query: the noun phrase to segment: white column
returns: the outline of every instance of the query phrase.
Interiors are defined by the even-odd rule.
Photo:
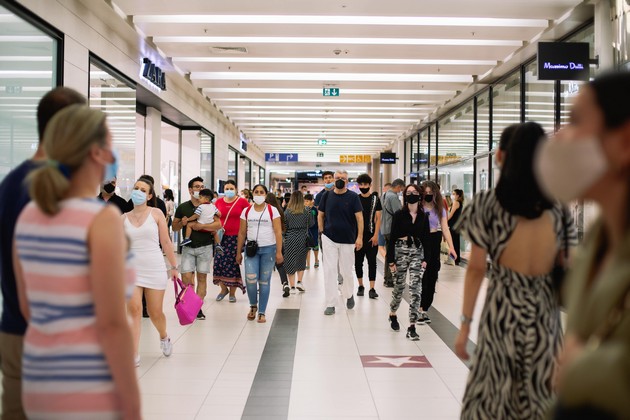
[[[161,160],[161,112],[155,108],[147,107],[147,112],[145,124],[146,129],[145,140],[145,162],[144,173],[151,175],[159,182],[160,178]]]
[[[613,68],[614,64],[613,35],[614,26],[612,22],[612,5],[611,0],[600,0],[595,3],[594,10],[594,43],[595,55],[599,57],[599,71],[604,71]]]
[[[188,181],[195,177],[200,175],[201,164],[200,159],[200,132],[191,130],[182,130],[182,148],[181,171],[181,177],[180,181],[181,187],[181,196],[180,201],[183,202],[190,200],[190,197],[188,189]],[[214,180],[208,179],[204,179],[204,185],[210,189],[214,189]]]

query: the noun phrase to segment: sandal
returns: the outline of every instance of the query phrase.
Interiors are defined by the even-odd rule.
[[[227,293],[223,294],[224,293],[219,293],[216,298],[217,303],[218,302],[223,300],[227,295]]]
[[[250,306],[250,310],[247,316],[247,318],[249,321],[253,321],[256,317],[257,310],[257,306]]]
[[[229,296],[229,302],[231,303],[235,303],[237,301],[235,296]]]
[[[260,313],[258,316],[258,318],[257,322],[260,323],[266,323],[266,319],[265,314]]]
[[[317,262],[314,264],[314,268],[319,268],[319,262]]]

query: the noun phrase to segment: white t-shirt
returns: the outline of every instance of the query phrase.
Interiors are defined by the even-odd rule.
[[[259,212],[255,210],[253,204],[251,207],[244,209],[241,215],[241,219],[247,221],[247,240],[257,240],[259,247],[275,245],[276,241],[272,220],[269,213],[269,208],[271,208],[272,216],[273,219],[280,218],[280,214],[276,208],[267,204],[263,211]],[[249,208],[249,212],[246,219],[246,214]]]
[[[195,213],[199,216],[197,220],[200,224],[210,224],[214,222],[214,216],[217,214],[218,210],[211,202],[206,204],[201,204],[195,209]]]

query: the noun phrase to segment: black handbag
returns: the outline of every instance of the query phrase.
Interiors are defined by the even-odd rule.
[[[255,256],[257,252],[259,247],[257,241],[255,240],[248,240],[246,244],[245,249],[246,256],[250,257],[250,258]]]

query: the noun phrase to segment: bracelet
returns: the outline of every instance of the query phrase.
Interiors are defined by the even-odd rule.
[[[460,317],[460,322],[463,324],[468,324],[472,323],[473,319],[462,314]]]

